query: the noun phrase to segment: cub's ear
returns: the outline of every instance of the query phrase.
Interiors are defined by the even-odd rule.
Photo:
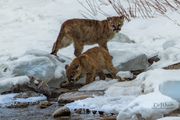
[[[65,66],[65,68],[66,70],[69,66],[67,63]]]

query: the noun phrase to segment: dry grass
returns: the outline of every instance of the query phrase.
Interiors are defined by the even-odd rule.
[[[101,9],[102,6],[105,6],[110,5],[115,11],[119,16],[125,16],[125,17],[128,21],[132,19],[132,18],[139,17],[145,18],[145,19],[154,17],[157,15],[163,15],[167,17],[165,13],[168,11],[176,11],[178,12],[179,7],[180,9],[180,0],[126,0],[126,5],[121,2],[124,0],[77,0],[84,8],[86,10],[81,11],[81,14],[86,18],[91,17],[91,18],[95,16],[99,13],[104,15],[105,16],[110,16],[112,15],[108,15],[107,11]]]

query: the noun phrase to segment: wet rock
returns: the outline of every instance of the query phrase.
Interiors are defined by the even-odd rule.
[[[143,70],[147,69],[149,65],[147,56],[145,54],[137,52],[137,53],[133,51],[126,51],[118,50],[114,50],[109,52],[113,55],[113,62],[114,66],[119,70],[117,71],[130,71]]]
[[[71,113],[69,108],[64,106],[65,107],[62,107],[56,110],[52,115],[54,118],[64,116],[70,116]]]
[[[95,95],[99,96],[97,95],[102,95],[105,93],[101,91],[82,91],[80,92],[71,92],[65,93],[59,96],[58,98],[58,102],[59,104],[68,103],[78,100],[81,100],[87,98],[93,97]]]
[[[42,101],[44,102],[40,102],[38,106],[38,108],[43,109],[44,109],[52,105],[54,103],[47,101]]]
[[[58,89],[50,89],[51,93],[51,94],[50,98],[57,98],[62,94],[69,92],[70,90],[65,88],[62,88]]]
[[[65,82],[61,84],[61,88],[65,88],[71,90],[79,90],[77,89],[83,86],[83,84],[79,83],[71,83]]]
[[[116,116],[107,117],[105,116],[106,117],[101,117],[100,120],[116,120]]]
[[[6,107],[8,108],[25,108],[29,106],[29,103],[14,103],[16,104],[12,104],[8,106]]]

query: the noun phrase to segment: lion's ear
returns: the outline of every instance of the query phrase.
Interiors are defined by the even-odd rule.
[[[69,66],[67,63],[65,66],[65,68],[66,70]]]
[[[108,22],[109,21],[112,21],[112,18],[111,17],[107,17]]]

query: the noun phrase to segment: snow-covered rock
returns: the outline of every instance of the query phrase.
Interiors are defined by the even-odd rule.
[[[43,51],[33,50],[29,51],[28,51],[23,55],[13,60],[9,60],[7,63],[7,69],[6,67],[8,73],[11,73],[12,76],[20,76],[24,75],[33,77],[40,80],[47,81],[50,87],[54,87],[59,88],[60,83],[64,81],[65,79],[65,65],[69,63],[70,59],[67,58],[62,56],[64,60],[64,62],[61,62],[61,60],[59,58],[49,54]],[[11,72],[9,72],[10,70]]]
[[[110,53],[112,54],[113,58],[113,63],[116,68],[120,71],[126,71],[139,70],[143,70],[147,68],[148,68],[149,65],[147,56],[144,54],[139,52],[124,50],[111,50]]]
[[[6,91],[9,91],[11,87],[15,86],[16,85],[21,85],[27,83],[31,82],[30,81],[29,77],[27,76],[17,76],[19,77],[5,78],[0,78],[0,94]]]
[[[163,115],[173,111],[173,110],[177,110],[175,109],[179,108],[179,103],[171,98],[161,94],[162,93],[154,92],[156,93],[151,93],[144,95],[142,95],[138,97],[133,101],[126,107],[121,111],[120,111],[118,116],[117,117],[118,120],[134,120],[134,116],[135,118],[137,114],[139,114],[145,119],[154,119],[161,118]]]

